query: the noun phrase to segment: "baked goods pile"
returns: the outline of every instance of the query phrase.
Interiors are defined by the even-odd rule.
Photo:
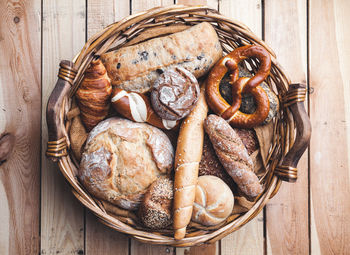
[[[262,134],[271,133],[272,121],[278,112],[279,104],[278,98],[265,82],[269,75],[271,63],[270,55],[264,48],[254,45],[239,47],[224,56],[216,31],[209,23],[203,22],[182,31],[107,52],[91,62],[75,95],[77,106],[70,130],[71,150],[80,165],[78,175],[80,182],[89,193],[101,200],[106,210],[123,218],[128,215],[127,223],[152,231],[164,231],[179,239],[185,238],[189,226],[219,227],[236,214],[247,212],[265,188],[260,179],[265,168],[266,144],[261,142]],[[246,66],[246,59],[257,61],[259,68],[252,77]]]

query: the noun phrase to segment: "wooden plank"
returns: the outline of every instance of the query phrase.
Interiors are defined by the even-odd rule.
[[[42,205],[41,212],[41,254],[53,254],[60,253],[64,254],[73,253],[80,253],[84,252],[84,209],[72,194],[62,175],[59,171],[58,166],[47,159],[44,154],[46,149],[47,137],[47,130],[45,116],[45,111],[48,98],[54,86],[57,79],[58,66],[61,59],[66,59],[71,60],[83,46],[85,41],[85,21],[86,11],[85,0],[72,1],[66,0],[43,0],[43,7],[42,60],[42,80],[43,84],[42,95],[42,177],[41,201]]]
[[[297,183],[283,183],[277,195],[267,204],[266,211],[266,229],[267,235],[266,240],[268,243],[267,254],[309,254],[308,207],[308,158],[306,152],[298,165],[298,179]],[[307,51],[306,27],[307,29],[306,19],[307,5],[306,0],[289,1],[266,0],[265,5],[265,40],[268,44],[275,52],[279,62],[290,76],[292,82],[301,82],[306,83]]]
[[[88,38],[94,34],[102,30],[106,26],[127,16],[130,14],[130,0],[109,0],[105,1],[95,0],[87,0],[88,5],[87,8],[88,8],[87,19],[88,28],[87,30],[88,34]]]
[[[0,198],[1,202],[0,211],[0,254],[39,254],[40,181],[40,118],[41,104],[40,99],[41,85],[40,78],[41,68],[40,64],[41,58],[40,42],[41,30],[41,0],[31,1],[0,1],[0,50],[1,54],[0,63],[0,159]],[[9,153],[3,154],[7,149]]]
[[[264,226],[263,228],[264,220],[263,213],[261,213],[247,224],[237,231],[234,232],[221,240],[221,254],[232,254],[232,252],[236,252],[239,254],[264,254]],[[245,0],[223,0],[219,2],[219,12],[226,16],[244,23],[258,36],[262,37],[262,5],[260,0],[245,1]]]
[[[134,239],[131,239],[131,246],[130,255],[140,255],[163,254],[167,255],[169,254],[173,254],[174,250],[174,248],[166,246],[156,246],[148,244],[142,243]],[[165,6],[173,4],[173,0],[152,0],[148,1],[138,0],[133,0],[131,3],[131,10],[132,14],[150,9],[157,6]]]
[[[200,246],[196,246],[188,248],[176,248],[176,255],[219,255],[220,252],[218,251],[220,250],[219,245],[220,242],[216,242],[213,244],[205,244]]]
[[[129,238],[125,235],[118,232],[106,226],[97,220],[97,217],[90,212],[87,211],[86,216],[86,222],[85,229],[86,233],[85,240],[86,254],[127,254],[129,253]],[[116,0],[103,1],[95,0],[88,0],[87,15],[88,19],[87,22],[88,26],[87,28],[88,36],[91,36],[113,22],[129,15],[129,0],[118,1]]]
[[[309,42],[310,50],[309,54],[310,86],[315,90],[310,96],[310,112],[313,131],[310,149],[310,183],[312,212],[311,225],[311,252],[315,255],[317,251],[323,254],[344,254],[350,251],[350,219],[349,215],[350,209],[350,165],[349,161],[350,147],[350,103],[348,98],[350,93],[349,73],[350,67],[350,54],[349,50],[350,38],[350,21],[349,17],[350,7],[350,1],[320,1],[310,0],[309,5]]]

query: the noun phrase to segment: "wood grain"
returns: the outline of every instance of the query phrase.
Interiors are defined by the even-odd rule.
[[[283,182],[278,194],[267,204],[266,211],[266,222],[268,249],[268,254],[309,254],[308,209],[308,162],[307,153],[305,153],[298,165],[298,179],[296,183],[289,183]],[[291,1],[266,0],[265,5],[265,40],[277,54],[277,59],[290,76],[292,82],[301,82],[306,84],[307,51],[307,46],[306,31],[307,27],[306,20],[307,4],[305,0]]]
[[[264,219],[262,211],[259,215],[240,229],[234,232],[221,240],[221,254],[230,254],[234,253],[241,254],[264,254]],[[258,36],[262,37],[262,5],[260,0],[247,1],[241,0],[223,0],[219,2],[219,11],[224,15],[244,23]]]
[[[87,0],[88,5],[87,8],[88,9],[87,16],[87,26],[88,26],[87,30],[88,38],[89,38],[96,33],[100,31],[105,27],[129,15],[130,13],[130,0],[108,0],[104,1],[96,0]]]
[[[96,216],[87,211],[86,216],[86,222],[85,229],[86,233],[85,240],[86,254],[116,254],[121,255],[129,253],[129,239],[127,236],[112,229],[99,222]],[[105,1],[89,0],[87,10],[87,30],[88,36],[91,36],[102,29],[106,26],[124,17],[129,15],[129,0],[113,0]]]
[[[41,28],[40,0],[31,1],[0,1],[0,8],[0,121],[0,137],[2,141],[10,137],[11,141],[6,142],[14,147],[5,155],[0,164],[0,197],[1,201],[0,212],[0,254],[39,254],[39,246],[40,180],[40,117],[41,106],[40,97],[41,89],[40,74],[41,44],[40,40]]]
[[[42,170],[41,180],[42,184],[41,189],[41,254],[54,254],[58,253],[67,254],[75,254],[84,252],[84,209],[72,194],[69,187],[66,183],[56,164],[48,160],[45,155],[47,139],[47,130],[45,116],[47,100],[57,80],[58,66],[61,59],[71,60],[82,47],[85,41],[85,23],[86,9],[84,0],[73,1],[65,0],[60,0],[52,1],[44,0],[42,8],[43,10],[43,18],[42,22],[43,26],[42,37],[43,41],[42,48],[42,82],[43,86],[42,91],[42,162],[41,166]]]
[[[350,132],[349,94],[350,86],[349,80],[350,60],[349,48],[350,40],[350,21],[349,17],[350,7],[350,1],[320,1],[310,0],[309,5],[309,42],[310,50],[309,54],[310,86],[315,90],[310,96],[310,113],[313,126],[313,132],[310,149],[310,183],[312,212],[311,225],[311,254],[344,254],[349,252],[350,248],[350,214],[350,166],[349,162],[350,144],[349,140]]]

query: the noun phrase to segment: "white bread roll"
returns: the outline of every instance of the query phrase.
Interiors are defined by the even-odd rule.
[[[192,221],[196,222],[203,225],[210,226],[216,225],[224,221],[231,213],[233,209],[234,201],[234,197],[232,192],[228,185],[219,178],[215,176],[207,175],[198,177],[198,182],[196,188],[195,201],[193,205]]]

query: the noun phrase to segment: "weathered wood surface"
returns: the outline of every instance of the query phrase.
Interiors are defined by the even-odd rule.
[[[350,85],[349,81],[350,69],[350,16],[350,2],[338,0],[322,1],[232,0],[142,0],[78,0],[74,1],[62,0],[25,1],[1,0],[0,7],[0,143],[10,153],[0,151],[0,254],[102,254],[305,254],[345,254],[349,251],[350,229],[350,166],[349,162],[350,154]],[[146,245],[108,228],[99,222],[95,216],[83,208],[72,195],[56,165],[48,161],[44,155],[46,149],[47,133],[45,118],[45,109],[47,100],[57,79],[58,64],[61,59],[72,59],[81,48],[86,39],[108,24],[132,13],[143,11],[156,6],[173,4],[174,2],[186,4],[206,4],[226,15],[247,24],[258,36],[263,37],[276,53],[278,60],[290,76],[293,82],[303,82],[309,85],[313,92],[306,103],[309,108],[313,131],[309,153],[305,153],[299,164],[298,181],[294,184],[283,183],[279,192],[268,204],[266,210],[245,226],[215,244],[190,248],[176,248]]]
[[[311,219],[311,253],[316,254],[348,254],[350,250],[350,165],[349,159],[350,151],[350,84],[349,80],[350,62],[350,53],[348,45],[350,44],[349,17],[350,1],[319,1],[311,0],[309,4],[309,68],[310,72],[309,81],[314,91],[310,96],[310,115],[314,132],[311,140],[310,153],[310,191]]]
[[[0,140],[1,155],[0,170],[0,254],[38,254],[40,247],[39,229],[40,225],[40,156],[41,82],[40,78],[41,74],[41,1],[11,1],[1,0],[0,5]],[[6,148],[7,152],[3,154]]]
[[[266,207],[266,228],[267,254],[308,254],[309,250],[309,228],[308,201],[309,197],[308,192],[308,158],[306,152],[298,165],[298,179],[296,183],[283,183],[278,194],[270,201]],[[274,50],[281,65],[287,70],[293,82],[302,82],[306,84],[307,80],[307,19],[307,2],[303,0],[293,1],[281,1],[269,0],[265,2],[265,40]]]

